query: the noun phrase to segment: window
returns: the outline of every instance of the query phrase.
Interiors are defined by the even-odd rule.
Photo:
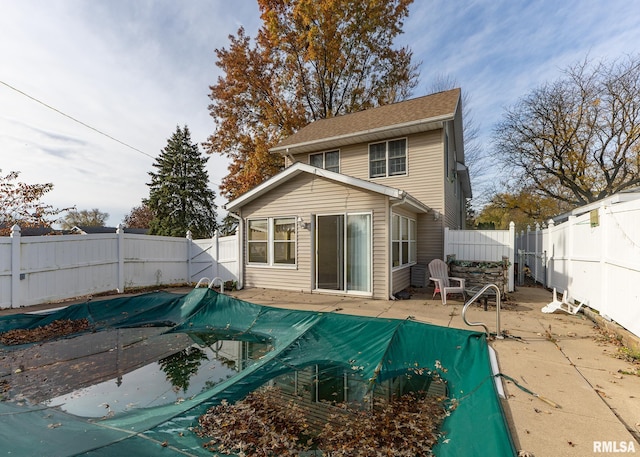
[[[339,151],[328,151],[330,152],[317,153],[309,155],[309,164],[316,167],[325,169],[329,171],[339,172]]]
[[[417,236],[416,225],[416,221],[407,217],[393,214],[392,223],[392,267],[400,267],[411,263],[415,263],[417,258],[417,247],[416,240]]]
[[[370,174],[370,178],[377,177],[382,177],[386,176],[386,143],[379,143],[377,144],[370,145],[369,150]]]
[[[268,223],[267,219],[261,219],[259,220],[250,220],[248,223],[248,261],[251,263],[268,263]]]
[[[407,144],[406,139],[400,139],[385,142],[369,144],[369,158],[370,178],[392,176],[405,175],[407,168]]]
[[[273,264],[295,264],[295,253],[296,249],[295,232],[295,218],[275,218],[273,221],[273,249],[274,255]]]
[[[296,221],[295,217],[283,217],[281,218],[273,218],[253,219],[248,221],[248,236],[247,240],[248,262],[256,264],[277,265],[295,265],[296,261]]]

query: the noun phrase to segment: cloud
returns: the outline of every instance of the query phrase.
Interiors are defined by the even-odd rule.
[[[0,85],[0,168],[20,171],[24,182],[55,182],[51,198],[61,206],[97,207],[112,214],[109,223],[118,220],[149,193],[146,184],[154,159],[163,148],[177,126],[188,125],[195,143],[203,143],[215,128],[207,109],[209,89],[220,73],[215,64],[215,49],[228,46],[228,37],[242,25],[252,37],[260,25],[258,6],[255,1],[226,2],[206,0],[110,0],[49,2],[24,0],[3,2],[0,25],[0,61],[7,62],[0,78],[67,114],[143,152],[122,145]],[[421,62],[421,83],[415,95],[426,93],[435,75],[450,75],[470,95],[472,112],[480,127],[484,148],[489,149],[491,129],[506,108],[538,85],[561,76],[561,69],[588,56],[595,59],[612,58],[634,51],[640,39],[640,12],[623,1],[538,0],[534,2],[516,2],[508,0],[479,0],[467,2],[433,1],[414,1],[398,44],[411,46],[416,60]],[[214,154],[206,165],[212,182],[219,183],[227,173],[228,159]]]

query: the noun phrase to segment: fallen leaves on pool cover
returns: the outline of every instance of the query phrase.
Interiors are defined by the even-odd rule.
[[[226,402],[211,408],[199,418],[200,427],[194,430],[199,436],[212,439],[204,446],[217,454],[248,456],[296,456],[311,449],[321,449],[324,456],[402,456],[431,455],[431,450],[440,436],[439,429],[448,412],[443,398],[413,394],[407,394],[382,407],[369,411],[351,409],[344,405],[335,405],[336,411],[321,430],[316,430],[306,421],[307,412],[293,401],[283,401],[276,388],[268,388],[251,393],[244,399],[232,404]]]
[[[56,320],[44,326],[38,327],[31,329],[14,329],[0,334],[0,343],[7,346],[24,344],[48,340],[84,331],[92,327],[87,318],[75,320],[65,319],[67,320]]]

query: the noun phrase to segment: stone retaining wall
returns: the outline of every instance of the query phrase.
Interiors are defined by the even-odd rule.
[[[449,266],[450,276],[454,277],[465,278],[465,288],[479,286],[483,286],[487,284],[495,284],[500,290],[503,298],[508,290],[508,276],[509,260],[504,256],[502,261],[476,261],[456,260],[454,256],[450,256],[446,259]]]

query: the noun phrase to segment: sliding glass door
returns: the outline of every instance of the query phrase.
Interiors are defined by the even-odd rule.
[[[330,215],[328,216],[317,216],[317,222],[316,226],[317,240],[316,244],[317,250],[316,260],[317,262],[316,268],[317,276],[316,288],[328,290],[344,290],[344,215]]]
[[[316,288],[324,290],[371,293],[371,214],[364,214],[345,214],[317,216],[316,223]]]

